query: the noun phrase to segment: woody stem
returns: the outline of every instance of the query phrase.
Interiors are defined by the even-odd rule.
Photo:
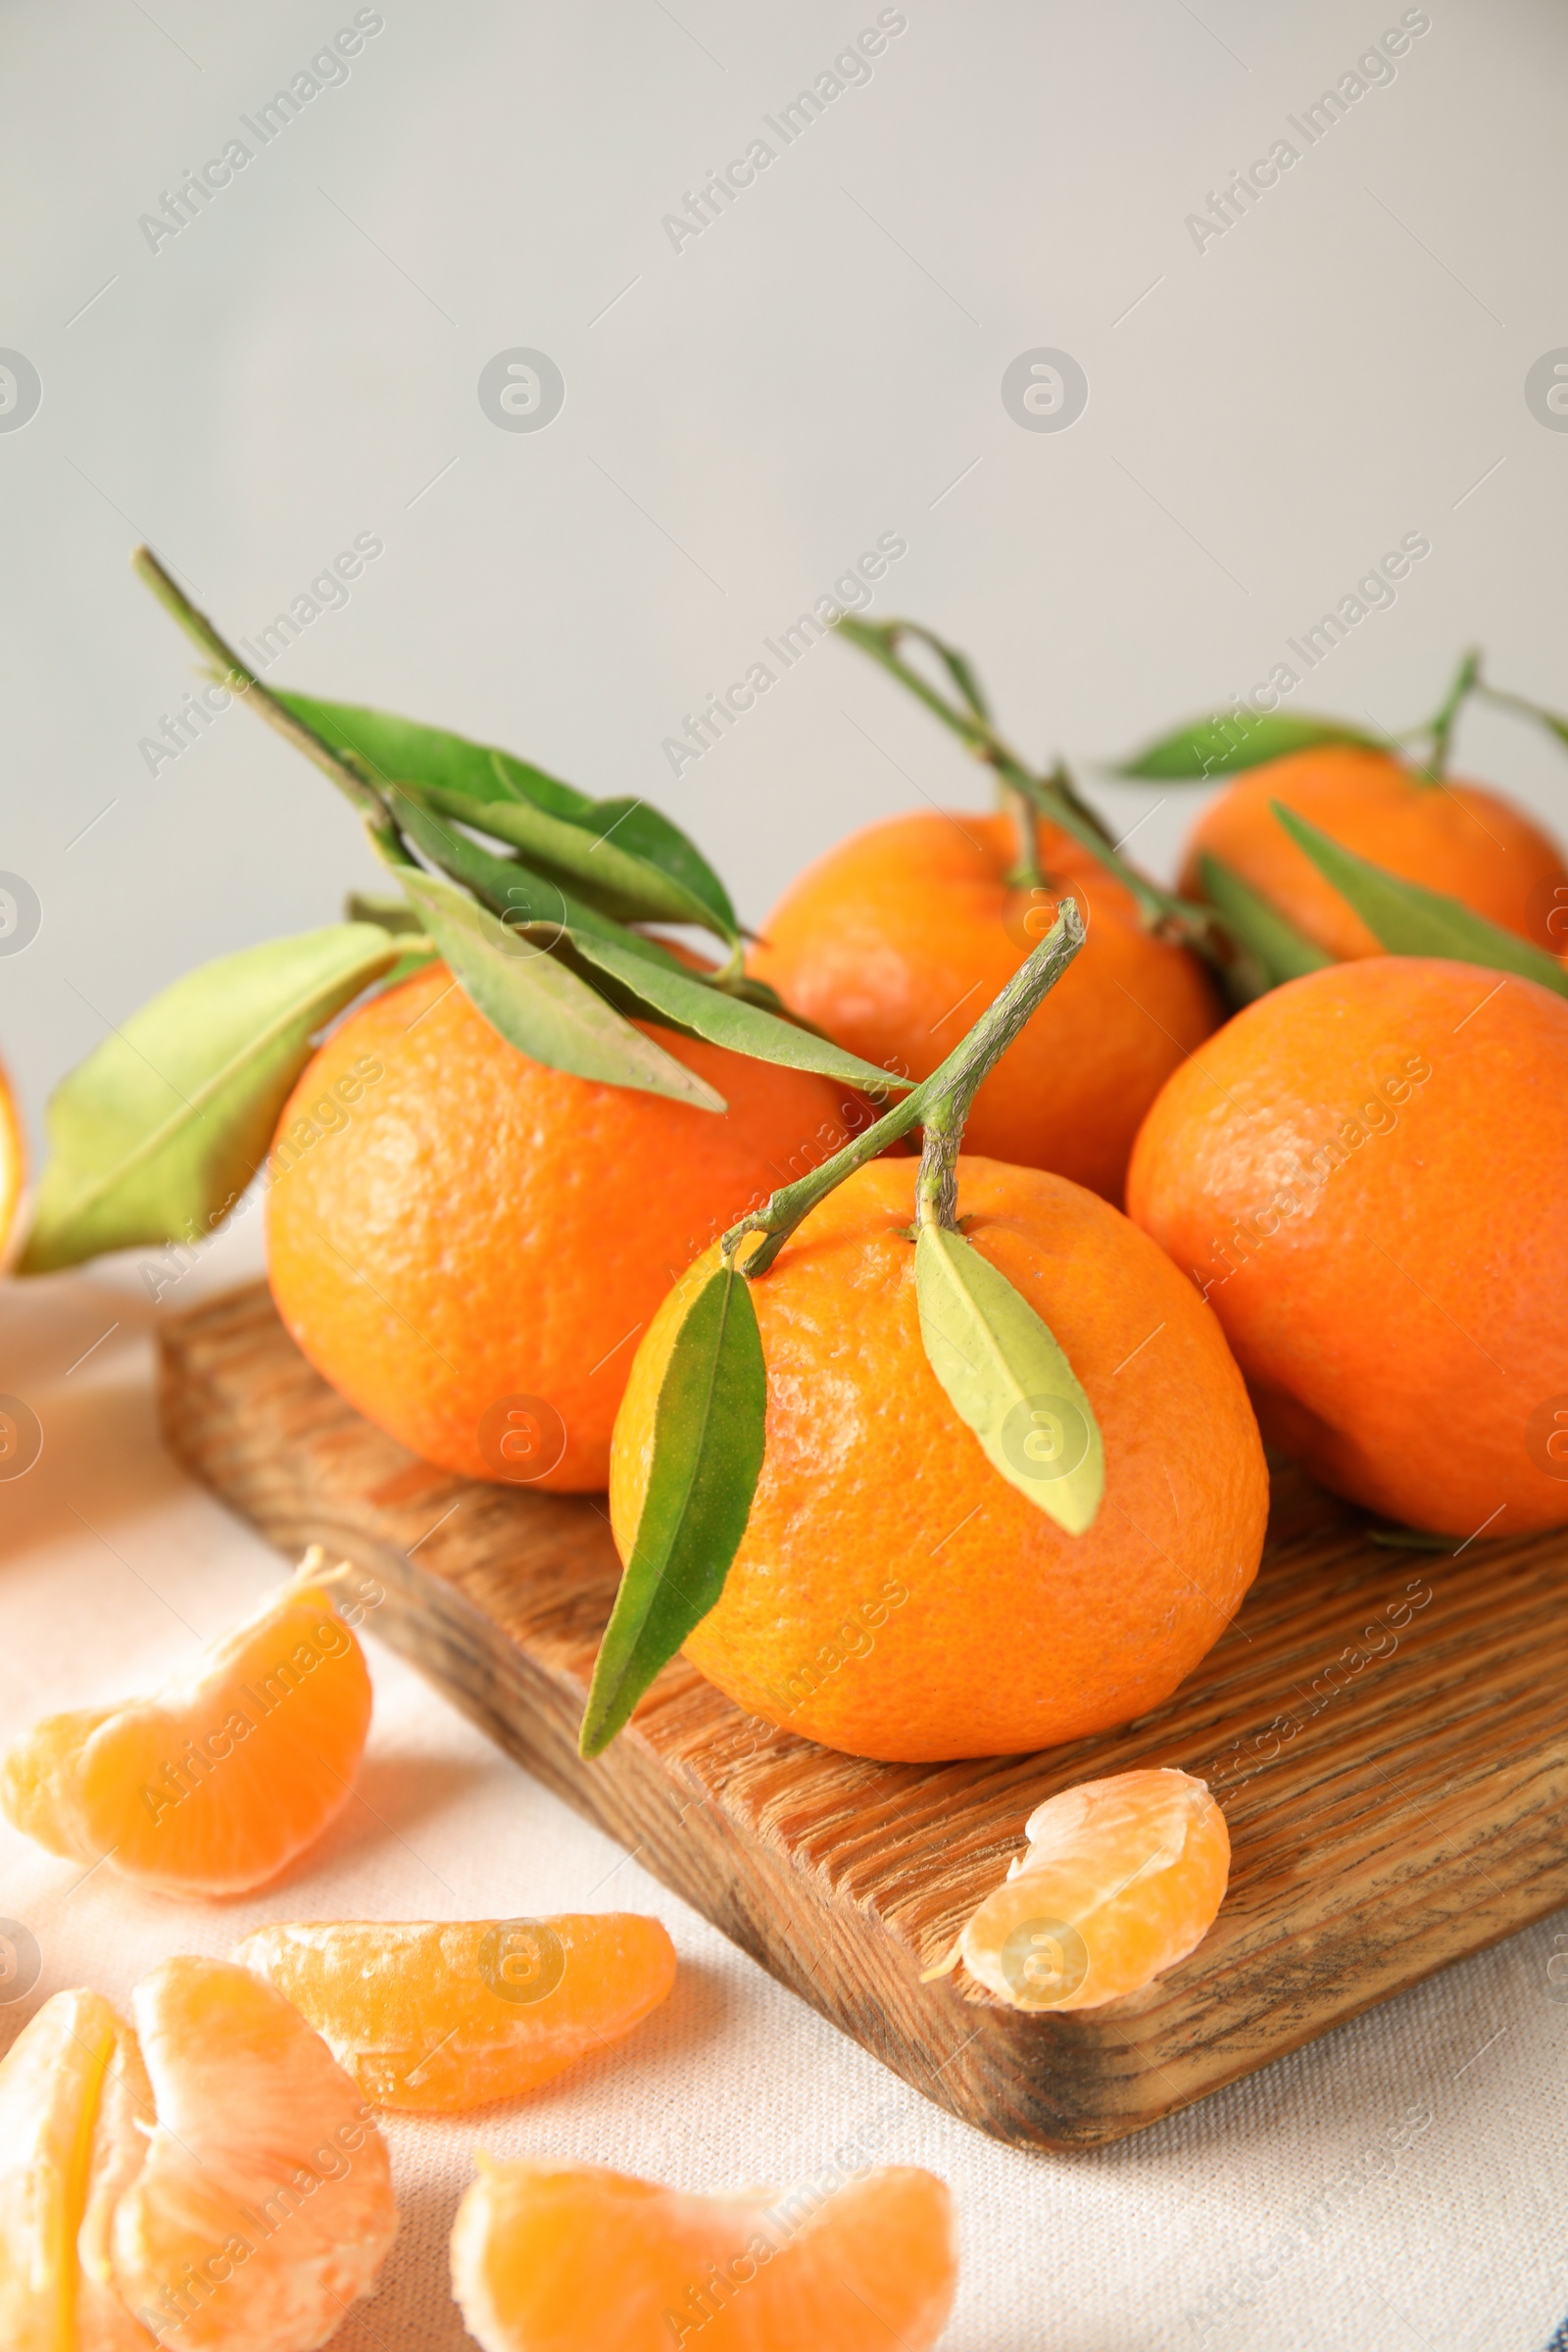
[[[965,1119],[977,1088],[1079,952],[1086,934],[1076,900],[1062,899],[1052,929],[939,1068],[895,1107],[817,1169],[772,1195],[766,1204],[726,1231],[721,1244],[723,1263],[734,1264],[741,1240],[756,1232],[765,1237],[741,1268],[750,1280],[765,1272],[809,1211],[844,1180],[918,1123],[927,1129],[927,1145],[916,1189],[922,1222],[953,1223],[953,1171]]]

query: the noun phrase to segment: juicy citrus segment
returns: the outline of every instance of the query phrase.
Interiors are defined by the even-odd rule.
[[[27,2024],[0,2065],[0,2339],[10,2352],[76,2352],[80,2341],[107,2352],[148,2341],[94,2280],[79,2278],[77,2239],[97,2230],[103,2186],[138,2166],[144,2144],[134,2130],[134,2119],[151,2115],[151,2102],[132,2037],[110,2004],[90,1989],[73,1989],[53,1996]]]
[[[48,1718],[14,1745],[0,1770],[0,1802],[11,1821],[51,1850],[90,1866],[106,1858],[122,1874],[168,1892],[224,1895],[267,1883],[311,1842],[347,1800],[368,1731],[372,1695],[362,1650],[312,1575],[319,1560],[314,1554],[301,1575],[246,1622],[204,1651],[150,1699]]]
[[[812,2182],[781,2198],[691,2196],[595,2166],[563,2167],[536,2160],[496,2166],[480,2156],[480,2176],[463,2199],[452,2235],[452,2284],[468,2328],[487,2352],[665,2352],[682,2343],[714,2352],[927,2352],[940,2335],[952,2306],[956,2268],[949,2191],[933,2175],[913,2168],[886,2168],[827,2188]]]
[[[630,2033],[668,1993],[675,1980],[675,1951],[662,1923],[636,1914],[500,1921],[274,1924],[259,1930],[236,1946],[233,1959],[267,1980],[305,2015],[370,2102],[389,2108],[452,2112],[515,2095],[546,2082],[585,2055]]]
[[[137,2177],[117,2201],[107,2238],[115,2284],[125,2308],[173,2352],[310,2352],[334,2330],[352,2300],[369,2289],[397,2227],[386,2153],[358,2090],[291,2004],[248,1972],[224,1963],[176,1957],[141,1983],[133,1998],[135,2023],[158,2113]]]
[[[0,1258],[4,1254],[23,1190],[25,1176],[25,1153],[19,1117],[6,1071],[0,1066]]]
[[[1097,2007],[1142,1988],[1186,1958],[1203,1938],[1217,1914],[1228,1885],[1230,1842],[1225,1817],[1204,1783],[1173,1769],[1140,1769],[1071,1788],[1041,1805],[1027,1822],[1028,1850],[1011,1865],[1007,1881],[980,1906],[963,1931],[956,1953],[975,1980],[1017,2009],[1074,2010]]]

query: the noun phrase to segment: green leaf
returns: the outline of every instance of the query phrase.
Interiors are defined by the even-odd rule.
[[[1235,871],[1205,851],[1199,857],[1199,867],[1204,893],[1256,969],[1261,985],[1249,993],[1256,996],[1334,960],[1301,933]]]
[[[1568,970],[1552,956],[1470,909],[1461,902],[1406,880],[1356,855],[1279,802],[1270,804],[1281,825],[1356,912],[1387,953],[1458,960],[1526,977],[1561,995],[1568,996]]]
[[[906,1090],[915,1082],[895,1077],[828,1040],[714,987],[673,962],[653,964],[605,936],[572,933],[572,947],[588,962],[632,991],[653,1018],[667,1017],[703,1040],[776,1065],[810,1071],[865,1089],[873,1087],[879,1100],[891,1088]]]
[[[738,918],[722,881],[686,835],[661,810],[644,801],[625,797],[602,799],[591,805],[594,831],[662,871],[708,907],[719,935],[733,940],[739,934]]]
[[[755,1307],[744,1275],[721,1265],[696,1291],[675,1338],[657,1402],[652,1464],[636,1537],[597,1660],[580,1737],[580,1753],[593,1758],[611,1742],[653,1679],[716,1602],[745,1531],[764,1453],[766,1375]]]
[[[355,754],[375,782],[439,788],[474,803],[511,799],[529,802],[560,816],[580,815],[592,808],[590,797],[507,753],[474,743],[459,735],[374,710],[274,689],[277,700],[335,749]]]
[[[258,946],[200,966],[158,995],[99,1045],[54,1093],[45,1120],[52,1148],[21,1269],[31,1274],[77,1263],[105,1250],[142,1244],[196,1240],[213,1230],[250,1183],[270,1144],[281,1107],[312,1054],[315,1034],[399,957],[397,942],[377,925],[354,922]]]
[[[401,870],[404,886],[425,928],[475,1006],[504,1039],[536,1061],[592,1080],[645,1091],[720,1113],[727,1107],[722,1098],[691,1071],[623,1019],[596,992],[548,953],[518,934],[446,879],[411,868]]]
[[[526,932],[540,944],[551,946],[567,930],[602,934],[626,944],[631,952],[679,969],[677,960],[660,944],[636,934],[518,859],[498,857],[452,822],[432,813],[395,787],[387,792],[387,801],[404,834],[428,858],[501,917],[509,930]]]
[[[958,1234],[922,1222],[916,1242],[916,1296],[922,1340],[928,1359],[950,1400],[1001,1476],[1070,1534],[1081,1535],[1093,1525],[1103,1493],[1103,1446],[1092,1405],[1052,1332],[1005,1277]]]
[[[1125,776],[1163,781],[1202,780],[1215,775],[1233,774],[1318,745],[1341,743],[1378,750],[1388,748],[1379,738],[1346,721],[1282,713],[1261,713],[1240,708],[1192,722],[1153,742],[1114,771]]]
[[[576,891],[606,912],[625,920],[690,923],[733,939],[734,929],[724,930],[709,904],[681,881],[578,821],[562,818],[519,800],[477,803],[439,788],[421,788],[419,795],[426,805],[522,852],[531,865]]]

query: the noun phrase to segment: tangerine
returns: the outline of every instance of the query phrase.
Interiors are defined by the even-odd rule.
[[[90,1867],[106,1860],[119,1874],[169,1893],[223,1896],[247,1891],[271,1880],[320,1834],[348,1800],[368,1727],[372,1695],[363,1651],[315,1578],[317,1551],[285,1589],[172,1677],[154,1697],[47,1717],[12,1745],[0,1765],[0,1806],[13,1825],[57,1854]]]
[[[1130,893],[1063,831],[1041,821],[1036,840],[1049,882],[1028,890],[1009,885],[1017,840],[1009,817],[957,812],[904,815],[863,829],[826,853],[790,887],[768,917],[751,966],[804,1015],[867,1059],[918,1078],[928,1077],[1053,926],[1061,896],[1076,897],[1089,932],[1085,946],[975,1096],[965,1130],[968,1147],[978,1154],[1054,1170],[1119,1203],[1128,1155],[1144,1111],[1168,1075],[1222,1018],[1216,993],[1197,956],[1144,929]]]
[[[95,1991],[57,1993],[27,2025],[0,2066],[0,2305],[14,2352],[146,2352],[155,2341],[176,2352],[310,2352],[326,2341],[355,2298],[369,2291],[397,2226],[386,2151],[357,2090],[294,2008],[244,1970],[201,1958],[172,1958],[135,1988],[132,2031]]]
[[[937,1380],[922,1344],[915,1291],[915,1162],[883,1158],[851,1175],[809,1213],[752,1290],[767,1373],[765,1452],[749,1521],[718,1601],[686,1640],[685,1655],[744,1709],[856,1755],[915,1761],[1036,1749],[1120,1725],[1161,1702],[1220,1636],[1257,1569],[1268,1487],[1253,1412],[1218,1325],[1177,1270],[1105,1200],[1054,1174],[964,1155],[957,1160],[957,1209],[966,1239],[1033,1306],[1058,1341],[1091,1402],[1104,1442],[1104,1496],[1091,1530],[1072,1537],[996,1471]],[[716,1260],[701,1259],[662,1305],[637,1354],[615,1435],[609,1498],[621,1558],[629,1558],[649,1478],[657,1398],[686,1301]]]
[[[314,1057],[281,1115],[267,1207],[270,1281],[281,1317],[305,1355],[350,1402],[417,1454],[463,1474],[568,1493],[605,1486],[612,1426],[635,1343],[670,1283],[715,1233],[841,1144],[864,1110],[833,1083],[660,1029],[657,1041],[727,1101],[724,1114],[544,1067],[503,1041],[438,962],[354,1011]]]
[[[1568,1523],[1568,1344],[1559,1304],[1568,1281],[1568,1001],[1527,979],[1447,960],[1383,956],[1325,967],[1270,993],[1246,1008],[1168,1082],[1140,1133],[1129,1180],[1129,1211],[1192,1277],[1215,1310],[1247,1378],[1265,1429],[1328,1487],[1399,1522],[1452,1536],[1518,1534]]]
[[[950,2195],[944,2183],[922,2169],[888,2167],[825,2187],[812,2180],[789,2195],[693,2196],[600,2167],[530,2160],[499,2165],[479,2156],[480,2175],[464,2197],[452,2233],[452,2285],[469,2330],[488,2352],[665,2352],[682,2345],[723,2352],[930,2352],[950,2316],[956,2272]]]
[[[613,1913],[507,1921],[273,1924],[257,1930],[231,1955],[272,1984],[306,2017],[369,2099],[382,2108],[452,2112],[517,2095],[553,2078],[589,2053],[628,2034],[669,1993],[677,1970],[673,1945],[659,1920]]]
[[[1142,1768],[1068,1788],[1038,1806],[1026,1823],[1027,1851],[1010,1864],[1006,1881],[974,1912],[942,1975],[960,1958],[972,1978],[1012,2006],[1033,2011],[1090,2009],[1142,1989],[1189,1956],[1208,1933],[1229,1884],[1230,1840],[1224,1815],[1203,1782],[1174,1769]]]
[[[1229,867],[1332,958],[1380,956],[1383,949],[1366,925],[1281,826],[1270,804],[1278,800],[1352,851],[1399,876],[1459,901],[1501,927],[1559,953],[1564,942],[1545,929],[1553,910],[1568,903],[1563,850],[1507,799],[1480,784],[1433,781],[1387,753],[1336,743],[1300,752],[1248,770],[1204,808],[1188,838],[1180,886],[1188,896],[1204,897],[1199,860],[1204,851]]]

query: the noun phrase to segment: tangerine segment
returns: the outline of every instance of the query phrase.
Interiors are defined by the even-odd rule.
[[[224,1963],[181,1956],[166,1963],[135,1989],[134,2019],[158,2112],[138,2176],[118,2200],[108,2237],[115,2283],[124,2306],[172,2352],[309,2352],[331,2335],[352,2300],[368,2291],[394,2235],[396,2218],[386,2151],[356,2087],[292,2005],[249,1972]]]
[[[884,2168],[826,2189],[814,2181],[785,2196],[709,2197],[688,2195],[598,2166],[564,2167],[536,2159],[499,2166],[479,2156],[480,2174],[463,2200],[452,2234],[452,2286],[470,2331],[487,2352],[664,2352],[683,2345],[710,2352],[926,2352],[945,2327],[956,2287],[956,2262],[949,2192],[941,2180],[914,2168]]]
[[[1239,875],[1330,956],[1343,960],[1382,955],[1375,936],[1280,825],[1271,806],[1277,800],[1366,858],[1430,889],[1454,898],[1503,927],[1547,947],[1561,946],[1545,932],[1542,896],[1563,879],[1564,852],[1517,807],[1486,787],[1453,779],[1436,787],[1396,759],[1358,747],[1329,744],[1249,769],[1200,813],[1187,844],[1180,887],[1188,895],[1203,897],[1199,858],[1206,851]]]
[[[325,1588],[311,1577],[320,1555],[312,1554],[298,1578],[232,1632],[204,1650],[152,1698],[44,1719],[11,1748],[0,1768],[0,1805],[12,1823],[57,1853],[90,1866],[108,1857],[120,1873],[167,1892],[222,1895],[249,1890],[272,1878],[315,1838],[347,1800],[368,1728],[372,1694],[364,1656],[352,1632],[334,1615]]]
[[[750,1285],[767,1371],[765,1454],[745,1533],[716,1603],[686,1640],[683,1654],[744,1709],[852,1754],[906,1762],[1027,1751],[1110,1729],[1157,1706],[1217,1640],[1254,1576],[1264,1536],[1268,1480],[1252,1409],[1218,1324],[1181,1272],[1105,1200],[1053,1174],[964,1155],[957,1163],[957,1205],[968,1242],[1008,1279],[1054,1332],[1091,1401],[1103,1439],[1106,1487],[1094,1528],[1072,1537],[996,1471],[937,1381],[920,1336],[912,1241],[916,1162],[889,1157],[860,1168],[810,1212],[767,1272]],[[710,1257],[685,1275],[639,1347],[615,1433],[609,1501],[621,1558],[629,1557],[647,1488],[660,1388],[681,1315]],[[1021,1400],[1020,1449],[1041,1397]]]
[[[233,1960],[262,1976],[301,2011],[370,2101],[383,2108],[452,2112],[517,2095],[551,2079],[590,2052],[629,2034],[670,1991],[676,1972],[675,1950],[662,1923],[636,1914],[500,1921],[273,1924],[255,1932],[234,1949]]]
[[[140,2166],[147,2144],[135,2125],[152,2117],[152,2098],[132,2034],[108,2002],[90,1989],[74,1989],[55,1994],[31,2019],[0,2064],[0,2339],[10,2352],[122,2352],[150,2341],[102,2280],[101,2261],[105,2217],[122,2187]]]
[[[1027,1822],[1028,1851],[1010,1865],[1007,1881],[980,1906],[964,1930],[957,1951],[972,1978],[1014,2007],[1031,2010],[1090,2009],[1141,1989],[1187,1957],[1205,1936],[1223,1901],[1229,1876],[1230,1842],[1225,1817],[1202,1781],[1172,1769],[1139,1769],[1067,1788],[1038,1807]]]

